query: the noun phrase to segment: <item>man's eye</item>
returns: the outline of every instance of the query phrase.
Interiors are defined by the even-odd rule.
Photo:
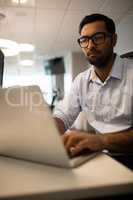
[[[87,40],[87,38],[81,38],[80,41],[82,43],[86,42]]]
[[[96,35],[98,36],[94,36],[93,39],[93,40],[97,41],[98,40],[103,40],[104,39],[103,35]]]

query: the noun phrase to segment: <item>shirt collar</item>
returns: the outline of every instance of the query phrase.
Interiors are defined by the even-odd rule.
[[[94,66],[92,65],[91,64],[90,73],[90,80],[95,81],[96,81],[97,77],[97,76],[94,70]]]
[[[114,77],[118,79],[121,79],[122,77],[123,65],[123,61],[121,57],[117,55],[116,56],[112,69],[112,70],[110,74],[110,77]]]
[[[121,63],[123,63],[122,58],[118,55],[116,55],[116,56],[112,69],[108,78],[111,77],[118,78],[116,79],[121,79],[122,77],[123,64]],[[94,66],[92,65],[91,64],[90,73],[90,81],[95,81],[99,79],[96,74],[94,70]]]

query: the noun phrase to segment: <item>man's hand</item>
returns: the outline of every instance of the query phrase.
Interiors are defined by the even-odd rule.
[[[88,149],[90,151],[99,151],[103,150],[103,144],[101,136],[103,135],[99,134],[91,134],[75,130],[72,130],[66,133],[61,137],[63,137],[63,141],[66,148],[68,152],[71,156],[74,156],[78,154],[82,151],[86,149]]]

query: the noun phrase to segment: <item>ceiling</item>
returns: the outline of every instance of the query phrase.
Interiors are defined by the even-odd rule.
[[[114,19],[117,25],[125,18],[128,14],[133,13],[133,0],[28,0],[28,3],[24,5],[19,5],[13,4],[11,0],[0,0],[0,13],[3,13],[6,17],[2,20],[0,20],[0,38],[11,39],[16,41],[19,43],[31,43],[35,45],[38,52],[42,55],[48,55],[53,54],[62,53],[66,51],[81,51],[77,44],[78,30],[78,25],[81,20],[85,15],[90,14],[94,12],[98,12],[106,14]]]

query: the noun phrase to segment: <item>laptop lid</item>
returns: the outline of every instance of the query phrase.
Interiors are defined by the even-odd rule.
[[[93,154],[90,156],[76,159],[80,161],[70,161],[69,157],[67,153],[61,138],[60,134],[57,129],[53,118],[52,119],[52,114],[47,104],[44,100],[43,96],[38,86],[25,86],[23,87],[13,87],[4,89],[0,89],[0,128],[0,154],[3,155],[29,160],[43,163],[61,166],[62,167],[72,167],[76,166],[89,159]]]

